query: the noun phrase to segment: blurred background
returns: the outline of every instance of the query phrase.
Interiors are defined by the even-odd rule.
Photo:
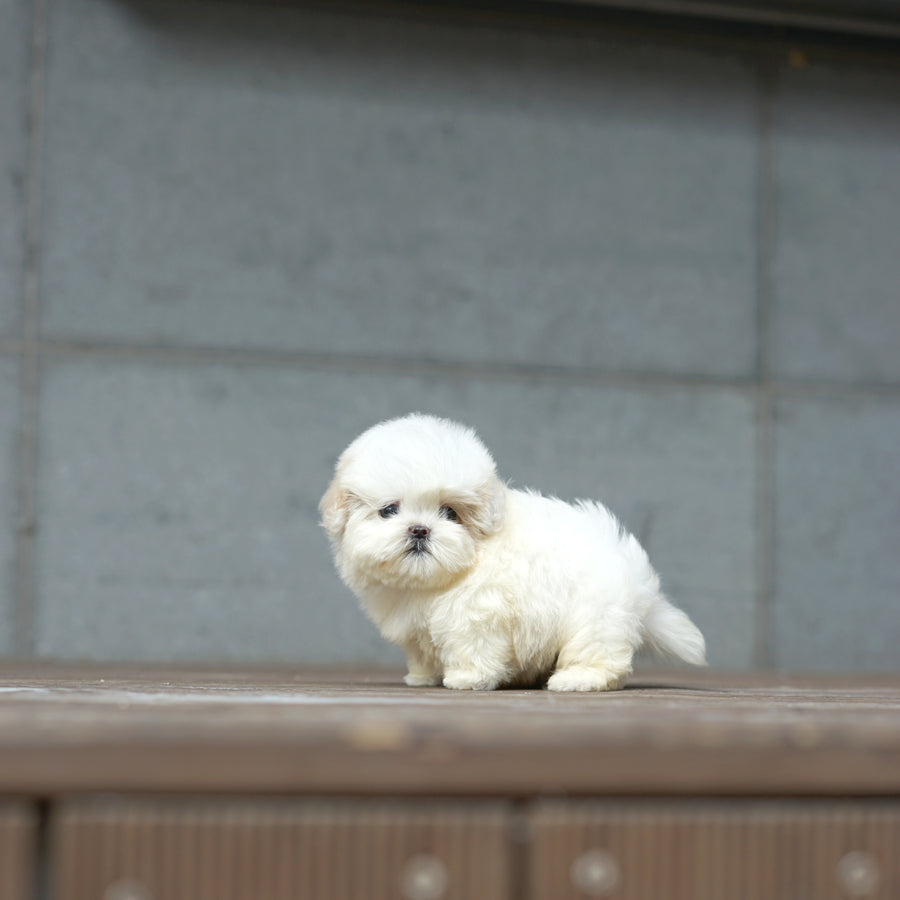
[[[477,428],[511,484],[606,501],[646,545],[669,593],[706,632],[711,662],[726,667],[900,671],[900,2],[711,3],[706,17],[680,18],[681,2],[645,4],[673,15],[637,15],[638,4],[383,4],[163,2],[159,0],[0,0],[0,656],[73,659],[393,664],[402,657],[379,637],[335,575],[315,508],[339,451],[361,430],[383,417],[419,410],[457,418]]]

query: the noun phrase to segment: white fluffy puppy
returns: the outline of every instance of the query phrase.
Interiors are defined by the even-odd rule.
[[[331,541],[337,568],[384,636],[404,649],[408,664],[407,684],[483,690],[546,682],[549,689],[564,691],[612,690],[620,686],[631,672],[634,652],[642,646],[697,665],[705,663],[704,637],[686,615],[667,601],[645,551],[602,504],[584,500],[573,505],[529,491],[509,489],[497,476],[492,457],[472,429],[444,419],[416,414],[380,423],[356,438],[339,458],[333,480],[320,503],[322,523]]]

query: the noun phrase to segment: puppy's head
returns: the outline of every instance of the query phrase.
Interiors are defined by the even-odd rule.
[[[467,572],[475,563],[479,542],[502,527],[505,513],[505,488],[497,477],[493,459],[472,430],[444,419],[416,414],[380,423],[359,436],[339,458],[333,480],[319,504],[322,523],[331,540],[340,574],[351,587],[363,590],[374,585],[427,590],[445,587]]]

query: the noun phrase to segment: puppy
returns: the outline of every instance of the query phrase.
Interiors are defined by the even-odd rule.
[[[631,672],[634,653],[644,645],[655,651],[697,665],[705,664],[705,638],[685,614],[667,601],[645,551],[604,506],[588,500],[571,504],[530,491],[509,489],[497,476],[494,460],[472,429],[444,419],[415,414],[377,424],[354,440],[338,460],[334,477],[319,505],[339,573],[384,636],[404,649],[408,664],[407,685],[481,690],[541,684],[558,691],[599,691],[620,688]]]

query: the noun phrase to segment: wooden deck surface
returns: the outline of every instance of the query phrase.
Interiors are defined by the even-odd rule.
[[[540,689],[478,693],[404,687],[398,673],[385,673],[4,663],[0,665],[0,794],[49,797],[87,791],[345,794],[352,795],[608,796],[613,795],[745,795],[900,796],[900,677],[806,677],[686,671],[637,675],[624,691],[604,694],[557,694]]]

